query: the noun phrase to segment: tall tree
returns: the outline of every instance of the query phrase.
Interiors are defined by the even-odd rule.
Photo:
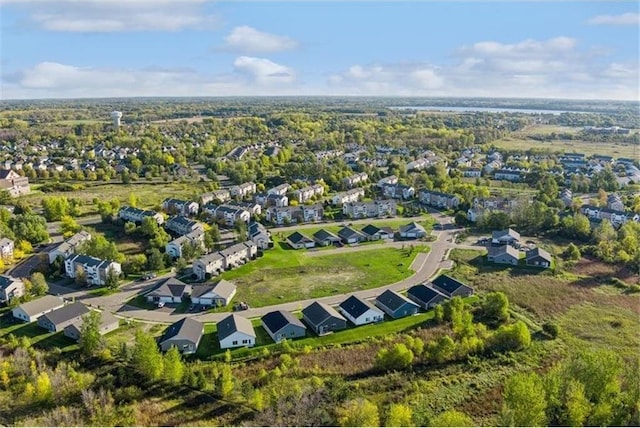
[[[146,332],[138,331],[135,337],[135,341],[132,358],[132,362],[137,371],[147,380],[157,380],[161,378],[163,371],[163,358],[161,354],[154,338]]]
[[[92,310],[87,314],[82,317],[83,321],[80,330],[80,335],[79,346],[82,353],[87,357],[94,356],[104,348],[104,342],[100,332],[101,313]]]
[[[176,346],[169,348],[164,357],[164,379],[168,382],[172,384],[179,384],[182,380],[184,373],[184,364],[180,353]]]
[[[504,401],[500,417],[502,426],[545,426],[547,422],[545,411],[547,406],[544,387],[543,383],[536,373],[518,373],[506,381],[503,396]]]

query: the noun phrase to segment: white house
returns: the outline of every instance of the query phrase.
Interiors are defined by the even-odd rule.
[[[12,259],[14,254],[14,241],[7,238],[1,238],[0,241],[0,259]]]
[[[91,235],[85,231],[80,231],[63,242],[59,244],[49,251],[48,256],[49,260],[49,264],[51,264],[60,256],[65,259],[72,255],[76,253],[78,247],[85,242],[91,239]]]
[[[22,280],[8,276],[4,275],[0,275],[0,302],[6,303],[10,301],[14,298],[19,298],[25,294],[25,286]]]
[[[26,322],[35,322],[40,316],[58,309],[64,307],[64,301],[59,297],[51,295],[46,295],[42,297],[25,303],[13,309],[12,312],[13,317]]]
[[[237,347],[251,347],[255,345],[256,335],[251,321],[245,318],[235,314],[231,314],[216,324],[218,337],[221,349],[225,349]]]
[[[338,309],[347,319],[357,326],[372,323],[384,321],[384,312],[367,301],[352,295],[340,304]]]
[[[191,298],[191,303],[206,306],[227,306],[231,301],[235,295],[237,290],[236,286],[232,283],[223,279],[213,284],[207,284],[195,285],[192,287]]]

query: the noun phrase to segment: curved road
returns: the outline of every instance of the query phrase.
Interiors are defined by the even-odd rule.
[[[440,226],[440,230],[432,232],[436,237],[435,241],[428,243],[431,249],[429,253],[418,253],[411,266],[415,273],[410,277],[404,280],[372,289],[357,291],[349,293],[255,308],[239,312],[243,316],[249,318],[261,317],[267,313],[276,310],[298,311],[315,301],[322,302],[329,305],[336,305],[345,300],[347,296],[353,294],[364,299],[372,299],[385,290],[403,291],[416,284],[427,281],[433,277],[440,269],[451,267],[451,261],[447,260],[449,250],[453,248],[473,248],[478,249],[482,247],[465,246],[454,243],[454,235],[462,230],[453,226],[451,217],[445,216],[437,212],[432,214]],[[151,286],[156,280],[127,284],[121,288],[121,292],[106,296],[93,296],[86,290],[80,291],[50,283],[50,293],[58,294],[62,297],[77,299],[88,305],[112,312],[117,316],[149,323],[173,323],[188,314],[182,313],[172,313],[170,308],[151,310],[140,309],[123,303]],[[363,251],[391,246],[398,247],[404,245],[417,245],[423,243],[410,241],[389,243],[377,245],[367,245],[360,247],[350,247],[333,250],[319,251],[317,255],[340,252]],[[209,323],[217,322],[229,315],[229,312],[219,313],[197,313],[188,315],[202,322]]]

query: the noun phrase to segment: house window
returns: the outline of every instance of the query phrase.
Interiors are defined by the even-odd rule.
[[[365,317],[365,322],[369,322],[370,320],[370,319],[368,316],[366,319]]]
[[[250,343],[250,341],[245,339],[241,342],[244,344]]]
[[[293,337],[295,334],[294,330],[293,332],[292,330],[290,333],[290,337],[291,335]]]
[[[234,341],[233,340],[232,345],[237,345],[238,343],[237,339],[236,341]]]

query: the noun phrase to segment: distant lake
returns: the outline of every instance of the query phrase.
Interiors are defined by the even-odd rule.
[[[538,114],[547,114],[558,115],[562,113],[586,113],[588,112],[560,110],[544,110],[536,109],[514,108],[486,107],[472,107],[436,106],[393,106],[389,109],[400,110],[412,110],[435,111],[466,112],[478,112],[501,113],[515,113]]]

